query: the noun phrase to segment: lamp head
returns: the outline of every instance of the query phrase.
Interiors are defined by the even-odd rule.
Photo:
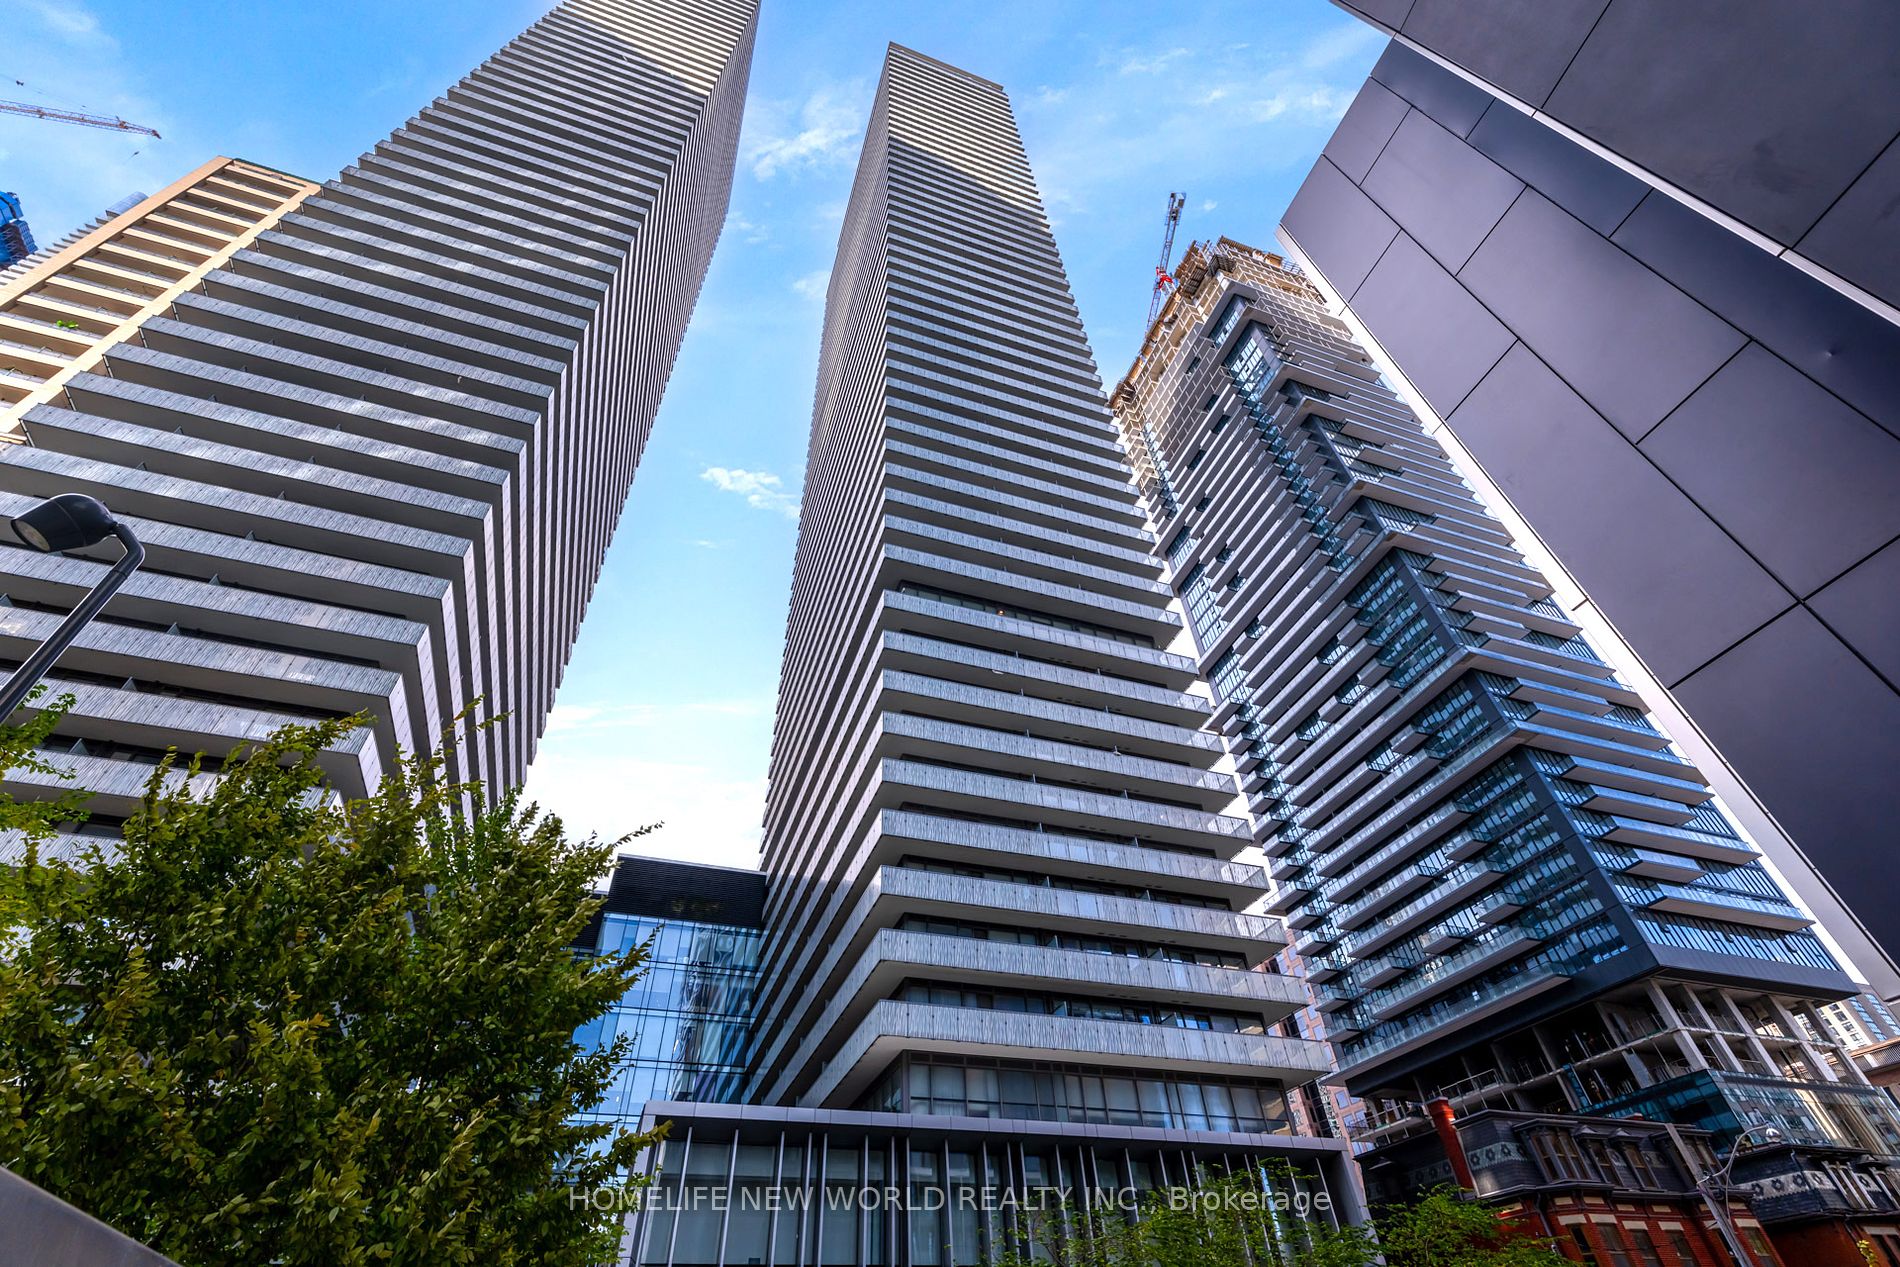
[[[64,493],[46,500],[13,520],[12,529],[15,536],[30,548],[43,553],[64,552],[95,544],[114,534],[118,526],[107,508],[95,498],[79,493]]]

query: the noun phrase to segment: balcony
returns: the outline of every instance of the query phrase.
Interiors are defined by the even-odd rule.
[[[1522,1006],[1531,999],[1565,985],[1568,975],[1539,969],[1506,981],[1482,997],[1473,997],[1450,1006],[1442,1006],[1398,1026],[1380,1026],[1374,1040],[1340,1052],[1340,1059],[1352,1062],[1341,1066],[1332,1082],[1346,1082],[1358,1079],[1380,1065],[1425,1046],[1441,1037],[1455,1025],[1469,1023]],[[1329,1027],[1328,1037],[1338,1042],[1355,1035],[1351,1033],[1336,1033]]]
[[[1331,1070],[1331,1059],[1325,1044],[1309,1040],[1145,1025],[1127,1022],[1046,1016],[883,1000],[875,1005],[799,1101],[805,1107],[847,1107],[902,1053],[938,1053],[1022,1060],[1069,1060],[1089,1064],[1306,1082]]]
[[[1795,931],[1811,927],[1813,921],[1802,914],[1790,904],[1726,891],[1678,884],[1657,884],[1661,894],[1644,903],[1645,910],[1699,917],[1781,931]]]
[[[1078,991],[1119,999],[1200,1006],[1259,1015],[1268,1025],[1287,1016],[1308,1001],[1299,979],[1274,973],[1180,962],[1168,959],[1106,954],[883,927],[867,944],[851,971],[831,993],[829,1004],[808,1028],[794,1058],[777,1066],[777,1082],[770,1093],[776,1100],[797,1087],[820,1053],[837,1040],[842,1029],[860,1023],[879,1001],[888,999],[907,978],[952,979],[963,985],[1056,992]]]
[[[1403,985],[1368,997],[1373,1016],[1380,1021],[1388,1020],[1430,998],[1453,988],[1534,949],[1544,938],[1522,928],[1503,927],[1478,934],[1460,950],[1440,956]]]

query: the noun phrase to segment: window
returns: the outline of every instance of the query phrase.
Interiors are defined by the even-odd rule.
[[[1569,1229],[1575,1245],[1580,1254],[1580,1261],[1591,1267],[1602,1267],[1601,1261],[1588,1240],[1584,1225],[1574,1223]]]
[[[1664,1261],[1660,1255],[1650,1231],[1643,1227],[1627,1227],[1626,1231],[1637,1262],[1643,1267],[1665,1267]],[[1685,1265],[1693,1263],[1693,1259],[1686,1259]]]
[[[1196,565],[1182,582],[1181,591],[1190,626],[1201,649],[1206,650],[1226,631],[1227,624],[1214,583],[1207,573],[1205,565]]]
[[[1664,1186],[1653,1164],[1649,1153],[1639,1144],[1630,1144],[1625,1146],[1625,1154],[1637,1188],[1648,1190],[1660,1189]]]
[[[1208,336],[1209,340],[1217,345],[1224,343],[1228,336],[1238,324],[1246,308],[1246,296],[1235,295],[1228,302],[1215,326],[1210,330]]]
[[[1598,1230],[1604,1246],[1606,1267],[1632,1267],[1631,1257],[1621,1227],[1614,1224],[1598,1224]]]
[[[1698,1261],[1695,1251],[1685,1231],[1680,1228],[1665,1229],[1665,1236],[1671,1248],[1683,1264],[1692,1264]]]
[[[1760,1225],[1739,1225],[1737,1229],[1740,1238],[1760,1267],[1778,1267],[1779,1262]]]
[[[1234,698],[1244,685],[1245,674],[1238,651],[1230,650],[1214,663],[1208,678],[1223,701]]]
[[[1587,1177],[1586,1165],[1575,1141],[1567,1134],[1553,1130],[1541,1130],[1531,1134],[1530,1141],[1533,1154],[1544,1169],[1547,1179],[1554,1182],[1582,1180]]]

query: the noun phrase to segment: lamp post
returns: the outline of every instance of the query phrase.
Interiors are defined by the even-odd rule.
[[[131,529],[116,520],[101,502],[84,494],[68,493],[50,498],[12,520],[12,532],[25,546],[43,553],[59,553],[97,544],[109,536],[118,538],[125,552],[54,631],[11,675],[0,692],[0,723],[11,717],[54,663],[142,563],[145,550]]]
[[[1697,1186],[1735,1262],[1741,1267],[1753,1267],[1754,1261],[1742,1245],[1728,1210],[1725,1192],[1736,1159],[1744,1151],[1751,1135],[1758,1131],[1762,1133],[1761,1143],[1768,1145],[1781,1143],[1784,1137],[1780,1128],[1770,1126],[1750,1126],[1740,1132],[1730,1149],[1726,1160],[1717,1170],[1696,1178]],[[1681,1141],[1673,1126],[1669,1129],[1681,1149]],[[1689,1156],[1684,1148],[1682,1155],[1687,1162]]]

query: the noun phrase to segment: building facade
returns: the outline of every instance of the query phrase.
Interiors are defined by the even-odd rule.
[[[609,1012],[576,1034],[576,1043],[587,1048],[610,1046],[619,1036],[628,1039],[627,1063],[605,1098],[587,1117],[622,1124],[640,1122],[648,1101],[729,1103],[739,1099],[754,1026],[765,880],[762,872],[631,856],[618,859],[598,918],[581,938],[581,949],[594,954],[621,954],[638,947],[647,947],[646,969],[634,986]]]
[[[219,159],[44,258],[0,287],[0,332],[12,371],[1,375],[0,515],[64,490],[96,494],[141,535],[149,560],[48,679],[78,701],[58,733],[104,832],[135,801],[149,764],[170,745],[218,756],[291,720],[366,712],[375,720],[331,759],[334,784],[347,795],[372,784],[398,750],[431,751],[462,710],[505,719],[461,743],[455,772],[515,784],[530,760],[724,218],[757,12],[753,0],[565,0],[332,181],[318,185],[235,160]],[[44,556],[0,545],[0,655],[20,659],[98,577],[108,557]]]
[[[1601,1267],[1738,1267],[1734,1247],[1744,1255],[1743,1267],[1820,1267],[1819,1261],[1778,1254],[1761,1218],[1739,1190],[1704,1190],[1699,1180],[1717,1167],[1708,1133],[1654,1122],[1525,1113],[1486,1108],[1457,1122],[1454,1147],[1468,1166],[1473,1189],[1519,1226],[1548,1239],[1570,1260]],[[1444,1143],[1430,1134],[1387,1144],[1361,1156],[1372,1201],[1402,1200],[1420,1190],[1459,1182]],[[1858,1257],[1849,1267],[1867,1267]]]
[[[1783,1142],[1752,1147],[1736,1156],[1731,1173],[1738,1192],[1745,1198],[1783,1262],[1792,1267],[1900,1267],[1900,1184],[1890,1168],[1874,1163],[1862,1152]]]
[[[38,250],[18,195],[10,192],[0,191],[0,266],[12,265],[25,260]]]
[[[1820,1014],[1856,988],[1716,803],[1700,772],[1647,716],[1642,698],[1607,667],[1456,469],[1303,275],[1280,258],[1225,239],[1191,248],[1172,296],[1113,401],[1207,673],[1276,887],[1272,910],[1286,915],[1344,1085],[1377,1103],[1365,1137],[1372,1144],[1428,1129],[1420,1105],[1436,1096],[1544,1113],[1644,1116],[1706,1128],[1725,1149],[1744,1127],[1772,1125],[1800,1143],[1860,1150],[1884,1164],[1900,1151],[1900,1123]]]
[[[1580,591],[1566,610],[1627,647],[1618,664],[1664,688],[1651,702],[1687,715],[1678,732],[1751,832],[1885,998],[1900,990],[1887,948],[1900,944],[1883,842],[1900,808],[1900,654],[1891,635],[1900,598],[1900,261],[1889,210],[1900,171],[1891,85],[1900,73],[1900,14],[1879,0],[1847,0],[1818,21],[1804,6],[1603,0],[1541,4],[1352,0],[1343,6],[1397,33],[1283,219],[1284,242],[1403,377],[1408,397],[1446,427]]]
[[[649,1118],[673,1120],[653,1204],[635,1219],[632,1254],[639,1264],[977,1264],[1026,1227],[1022,1208],[1064,1193],[1076,1200],[1188,1181],[1196,1166],[1285,1162],[1297,1199],[1349,1218],[1358,1206],[1342,1143],[1293,1136],[1285,1096],[1326,1068],[1324,1045],[1274,1030],[1305,998],[1298,981],[1270,969],[1286,938],[1279,920],[1249,911],[1268,889],[1263,870],[1235,859],[1252,839],[1236,799],[1193,657],[1173,649],[1180,632],[1005,93],[998,85],[895,45],[887,56],[831,275],[770,772],[763,856],[769,883],[757,1038],[743,1106],[648,1105]],[[777,1209],[733,1199],[714,1211],[694,1198],[720,1187],[782,1194]]]

